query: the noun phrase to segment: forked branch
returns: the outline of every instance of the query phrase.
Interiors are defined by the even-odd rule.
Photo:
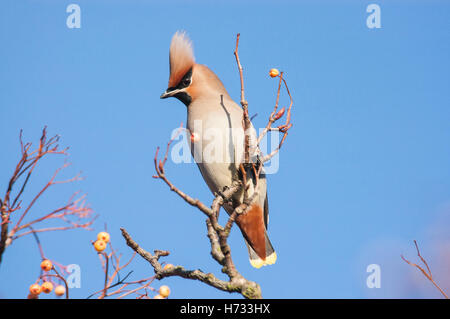
[[[429,266],[425,259],[421,256],[419,248],[417,243],[415,239],[414,241],[415,247],[419,258],[425,267],[425,268],[417,264],[413,263],[408,260],[402,255],[401,256],[401,257],[405,262],[414,267],[418,269],[438,290],[446,299],[450,298],[448,296],[443,290],[435,281]]]

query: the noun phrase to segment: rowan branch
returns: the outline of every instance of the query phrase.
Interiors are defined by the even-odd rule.
[[[241,89],[241,98],[240,102],[243,109],[243,118],[244,140],[244,163],[250,163],[249,147],[250,149],[250,133],[251,123],[249,118],[248,109],[248,103],[245,99],[244,80],[243,74],[243,70],[242,66],[240,62],[238,51],[240,35],[238,32],[236,40],[236,45],[234,53],[239,72]]]
[[[287,137],[289,129],[294,125],[291,122],[291,111],[293,104],[293,99],[289,89],[286,81],[283,77],[284,72],[280,72],[279,77],[279,84],[278,86],[276,102],[273,110],[269,117],[268,123],[263,131],[258,138],[257,143],[258,145],[264,137],[269,131],[277,131],[283,133],[283,135],[279,144],[272,152],[262,157],[261,162],[264,163],[268,161],[279,152]],[[284,107],[277,112],[278,107],[281,88],[282,82],[284,85],[287,93],[290,99],[290,103],[288,107],[286,112],[286,108]],[[275,128],[272,127],[273,123],[277,121],[283,117],[285,113],[286,115],[285,123]]]
[[[259,286],[255,283],[244,280],[226,281],[219,279],[212,273],[205,273],[199,269],[193,270],[187,270],[181,266],[176,266],[164,269],[159,261],[160,257],[169,255],[169,251],[163,251],[155,250],[154,255],[140,247],[131,237],[127,231],[123,228],[121,228],[122,234],[125,239],[128,246],[139,254],[139,255],[150,263],[154,270],[156,279],[160,280],[164,278],[176,276],[187,279],[196,280],[223,291],[230,292],[238,292],[249,298],[255,297],[255,290],[259,291]]]
[[[98,254],[104,274],[103,279],[103,288],[93,293],[87,297],[88,299],[94,296],[98,295],[98,299],[102,299],[121,294],[118,298],[122,298],[131,294],[136,293],[141,289],[147,289],[154,280],[154,276],[149,278],[145,278],[133,281],[127,281],[128,277],[134,272],[130,271],[121,279],[121,271],[129,266],[136,255],[135,251],[126,263],[121,264],[122,254],[118,254],[117,250],[113,248],[110,240],[107,244],[110,248],[110,252],[108,253],[104,250],[98,252]],[[138,288],[127,289],[133,285],[138,285]],[[95,246],[94,242],[91,243]],[[113,288],[117,288],[114,291]]]
[[[44,126],[37,148],[31,151],[32,143],[23,143],[22,130],[19,135],[20,151],[21,153],[20,158],[8,183],[7,189],[4,196],[0,201],[1,228],[0,237],[0,264],[5,250],[14,240],[29,234],[35,234],[39,232],[80,228],[89,229],[96,217],[89,206],[85,206],[85,201],[83,196],[76,200],[73,199],[77,193],[72,196],[68,204],[40,217],[38,217],[31,221],[24,223],[25,218],[29,215],[35,204],[50,187],[57,184],[68,183],[82,179],[79,174],[69,180],[55,181],[56,176],[65,168],[70,165],[66,163],[55,171],[52,177],[27,205],[22,206],[24,202],[22,198],[35,170],[44,157],[57,154],[67,156],[67,148],[59,149],[59,136],[57,135],[47,139],[47,128]],[[70,225],[66,226],[43,227],[39,229],[33,229],[29,227],[51,219],[59,219]],[[11,230],[8,230],[12,221],[11,217],[15,217],[18,213],[17,220]],[[19,184],[17,193],[13,194],[17,184]],[[29,231],[20,232],[29,228]],[[17,183],[22,180],[21,184]]]
[[[214,259],[223,267],[221,271],[228,275],[230,281],[224,281],[217,278],[211,274],[206,274],[199,270],[186,270],[184,267],[180,266],[164,270],[158,260],[160,256],[167,256],[169,252],[155,251],[155,256],[140,247],[122,227],[122,233],[128,245],[143,258],[151,264],[154,269],[157,279],[162,279],[166,277],[175,276],[201,281],[220,290],[231,292],[238,292],[248,298],[261,298],[260,288],[256,283],[246,280],[236,269],[231,256],[231,250],[227,242],[231,227],[237,214],[245,212],[240,206],[231,215],[225,227],[221,226],[217,220],[219,213],[221,207],[230,200],[233,195],[240,190],[243,185],[241,181],[235,181],[221,193],[216,195],[210,208],[197,199],[195,199],[183,192],[173,185],[165,175],[165,165],[172,140],[176,139],[177,133],[167,144],[166,152],[162,160],[158,159],[159,148],[157,148],[154,160],[155,170],[157,174],[153,177],[163,180],[169,187],[174,192],[189,204],[198,208],[207,217],[206,222],[208,235],[211,245],[211,253]]]

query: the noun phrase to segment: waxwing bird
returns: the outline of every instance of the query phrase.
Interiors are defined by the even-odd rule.
[[[175,97],[187,106],[187,129],[191,141],[190,146],[191,152],[209,189],[214,193],[220,193],[240,177],[239,167],[244,155],[244,131],[242,126],[243,110],[231,98],[219,78],[207,66],[195,63],[191,42],[184,32],[177,32],[172,38],[169,57],[170,63],[170,74],[168,88],[161,96],[161,98]],[[275,263],[277,256],[267,235],[268,215],[268,204],[266,178],[263,169],[257,183],[254,174],[247,174],[248,195],[256,194],[250,209],[236,218],[236,223],[240,229],[247,245],[251,265],[256,268]],[[231,202],[224,205],[224,209],[230,214],[242,203],[244,196],[244,191],[234,195]],[[250,154],[253,158],[259,151],[256,141],[256,132],[252,125],[250,135],[250,148],[254,151]]]

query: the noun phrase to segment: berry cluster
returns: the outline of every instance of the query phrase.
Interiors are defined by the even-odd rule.
[[[29,291],[28,299],[38,299],[39,294],[42,293],[49,294],[54,290],[56,296],[63,296],[66,292],[66,288],[62,285],[57,285],[53,290],[54,286],[49,276],[55,276],[47,274],[47,273],[54,269],[52,262],[48,259],[44,259],[40,265],[41,269],[45,272],[45,275],[39,277],[38,281],[30,286]],[[40,285],[41,280],[44,281]]]
[[[110,237],[109,233],[105,232],[101,232],[97,234],[97,239],[94,243],[94,247],[97,252],[101,252],[105,250],[106,247],[108,242],[110,241]]]
[[[157,291],[149,286],[153,280],[153,278],[131,282],[123,282],[119,288],[115,291],[109,292],[112,285],[112,279],[117,275],[118,271],[124,268],[126,266],[117,266],[119,263],[119,259],[117,259],[116,251],[110,246],[111,253],[106,253],[105,250],[108,244],[111,240],[110,233],[103,231],[99,233],[98,232],[96,241],[92,243],[95,249],[100,255],[102,260],[105,261],[104,266],[112,262],[116,263],[115,271],[110,275],[108,267],[104,267],[104,269],[108,283],[102,291],[99,291],[101,294],[99,298],[105,298],[122,292],[124,297],[134,291],[137,294],[139,299],[144,298],[149,299],[150,297],[147,292],[147,288],[152,291]],[[170,288],[164,284],[158,289],[158,294],[153,297],[153,299],[166,299],[170,294]],[[132,284],[139,284],[142,286],[131,290],[126,290],[126,287]],[[174,267],[172,264],[167,264],[164,266],[164,270]],[[138,293],[138,290],[145,288],[145,293]]]

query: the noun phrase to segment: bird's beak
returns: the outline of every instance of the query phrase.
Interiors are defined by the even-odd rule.
[[[163,99],[174,96],[175,95],[181,91],[180,89],[168,89],[162,94],[161,94],[160,98]]]

